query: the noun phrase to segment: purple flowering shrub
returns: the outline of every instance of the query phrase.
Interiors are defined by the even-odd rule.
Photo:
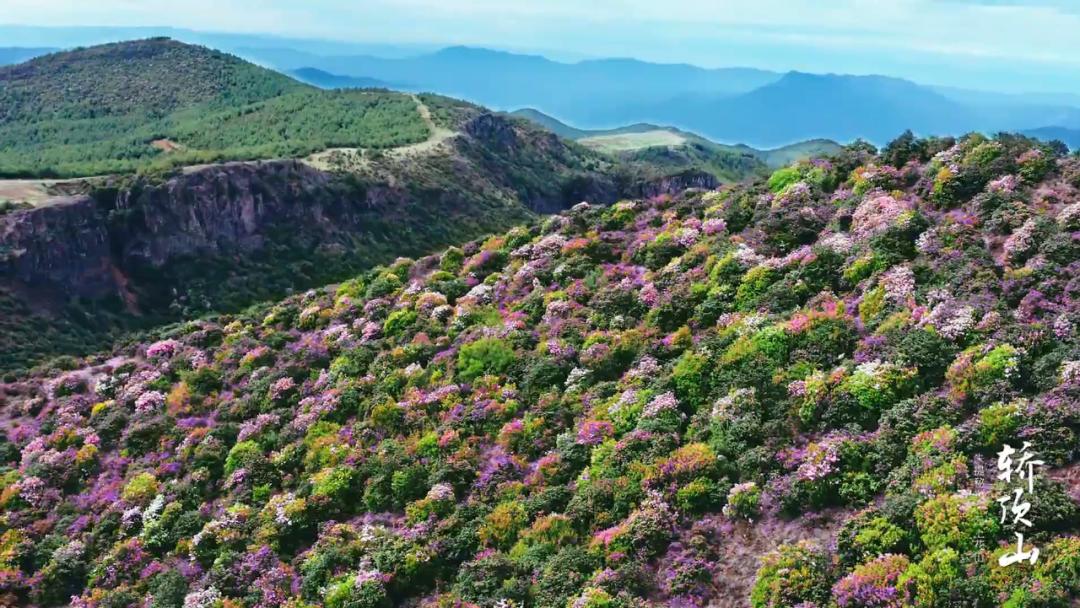
[[[833,597],[840,608],[897,608],[903,606],[901,594],[897,584],[899,578],[908,568],[910,564],[908,559],[905,555],[885,554],[855,568],[846,576],[837,582],[833,588]]]
[[[521,608],[703,606],[732,600],[757,607],[1063,605],[1078,598],[1080,413],[1080,161],[1016,136],[924,140],[905,135],[879,155],[855,145],[836,158],[784,168],[767,181],[599,207],[583,205],[544,221],[419,260],[401,260],[337,285],[230,315],[174,326],[54,377],[31,376],[0,386],[0,605],[96,607],[517,606]],[[1016,541],[999,519],[993,457],[1002,444],[1030,441],[1046,465],[1031,512],[1041,560],[1003,570],[995,560]]]

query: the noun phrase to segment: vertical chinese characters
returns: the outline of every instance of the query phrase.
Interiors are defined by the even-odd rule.
[[[1028,518],[1031,507],[1030,501],[1025,499],[1034,495],[1034,484],[1037,467],[1044,465],[1044,461],[1035,459],[1036,453],[1032,451],[1030,442],[1025,442],[1019,451],[1006,443],[998,455],[998,480],[1012,485],[1011,492],[998,498],[997,502],[1001,505],[1001,523],[1005,524],[1010,517],[1013,528],[1022,526],[1029,528],[1033,526],[1033,522]],[[1016,550],[1003,554],[997,562],[1003,567],[1024,561],[1035,564],[1039,556],[1039,549],[1035,547],[1025,550],[1023,532],[1016,530],[1017,545]]]

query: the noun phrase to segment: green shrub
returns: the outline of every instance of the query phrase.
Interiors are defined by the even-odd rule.
[[[952,342],[931,329],[915,329],[908,327],[888,331],[889,342],[894,345],[892,351],[895,355],[889,359],[904,367],[918,369],[917,384],[920,389],[939,385],[956,353],[956,349]]]
[[[981,410],[978,415],[978,424],[976,432],[980,447],[987,451],[995,451],[1001,448],[1003,444],[1014,439],[1022,421],[1020,402],[1015,402],[1009,403],[998,403]]]
[[[987,501],[975,495],[947,494],[932,498],[919,506],[914,513],[922,542],[932,551],[945,548],[951,548],[961,551],[970,551],[997,537],[999,530],[998,520],[990,511]]]
[[[759,307],[768,290],[779,278],[778,273],[767,266],[756,266],[745,273],[736,291],[735,302],[737,309],[741,311],[754,311]]]
[[[791,186],[802,179],[801,170],[796,166],[790,166],[776,170],[767,181],[768,188],[775,194],[781,193]]]
[[[355,576],[349,576],[330,587],[326,594],[325,603],[326,608],[389,608],[392,604],[381,581],[373,580],[358,583]]]
[[[399,430],[405,419],[405,413],[403,409],[390,399],[373,407],[371,413],[371,423],[374,428],[390,432]]]
[[[598,560],[581,547],[571,546],[561,550],[546,563],[540,572],[535,588],[536,605],[551,608],[565,607],[587,582],[594,571],[599,565]]]
[[[700,477],[679,488],[676,492],[676,504],[683,511],[690,514],[700,514],[715,510],[722,502],[720,485],[714,480],[704,477]]]
[[[878,555],[889,553],[901,553],[907,551],[911,538],[911,533],[890,521],[891,520],[872,511],[850,519],[843,527],[837,537],[838,553],[844,563],[851,566]]]
[[[1002,344],[991,348],[985,345],[976,345],[962,351],[947,371],[946,377],[950,387],[950,393],[955,399],[976,401],[1007,395],[1013,381],[1018,375],[1020,359],[1020,352],[1014,347],[1008,344]]]
[[[523,602],[528,595],[529,581],[520,576],[511,560],[502,552],[483,553],[474,560],[465,563],[458,569],[454,590],[463,600],[483,605],[494,605],[501,600]]]
[[[787,544],[763,557],[751,592],[750,601],[752,608],[789,608],[805,602],[810,602],[820,606],[825,606],[831,594],[832,577],[827,555],[805,541],[797,544]]]
[[[41,581],[35,585],[33,596],[37,603],[44,606],[58,606],[67,604],[72,596],[80,594],[87,582],[87,573],[88,569],[81,546],[73,544],[61,547],[54,551],[51,560],[37,573]]]
[[[313,476],[311,493],[313,497],[324,497],[330,500],[333,505],[339,508],[347,507],[346,500],[354,491],[354,482],[356,474],[352,468],[347,466],[339,466],[324,469]]]
[[[399,289],[402,285],[401,279],[395,274],[388,272],[383,272],[376,277],[368,286],[365,296],[370,299],[384,297],[393,293]]]
[[[461,378],[467,381],[475,379],[483,375],[504,373],[514,363],[516,356],[512,347],[504,341],[496,338],[483,338],[462,346],[458,354],[457,365],[457,371]]]
[[[605,590],[595,587],[586,587],[577,598],[570,601],[569,604],[576,608],[615,608],[622,605],[618,600]]]
[[[837,391],[842,395],[850,396],[863,410],[877,413],[881,412],[908,396],[913,388],[917,370],[906,368],[890,363],[871,362],[859,366],[843,380]]]
[[[761,491],[755,482],[748,482],[733,486],[727,497],[727,502],[723,510],[724,514],[731,518],[751,520],[757,517],[760,507]]]
[[[538,517],[529,528],[521,533],[518,540],[510,551],[510,556],[517,561],[524,561],[539,566],[562,547],[572,544],[579,538],[573,522],[568,516],[560,514],[553,514],[545,516]]]
[[[904,605],[916,608],[945,608],[952,605],[954,589],[962,580],[965,575],[958,552],[950,547],[935,549],[926,554],[922,560],[909,566],[906,572],[900,577],[898,587],[905,590],[906,596]]]
[[[1036,148],[1025,154],[1020,160],[1018,173],[1025,183],[1033,185],[1043,181],[1046,176],[1055,168],[1055,157],[1041,150]]]
[[[236,444],[229,452],[225,461],[225,474],[228,476],[240,469],[246,469],[250,472],[263,466],[266,460],[262,447],[256,442],[252,440],[248,440]]]
[[[399,335],[415,323],[418,316],[416,312],[410,309],[401,309],[393,312],[388,316],[383,325],[383,332],[386,337],[393,337]]]
[[[499,548],[508,549],[517,539],[518,534],[528,523],[528,516],[521,502],[516,501],[501,503],[486,517],[478,532],[480,540],[485,544]]]
[[[695,410],[704,403],[709,393],[708,376],[708,360],[701,355],[688,351],[681,356],[672,370],[672,380],[680,400],[691,405]]]
[[[391,477],[391,488],[396,504],[403,506],[410,501],[422,497],[427,490],[427,469],[421,466],[414,466],[395,471]]]
[[[439,269],[448,273],[456,273],[460,271],[463,265],[465,258],[464,252],[459,247],[450,247],[444,252],[439,261]]]
[[[840,580],[833,588],[834,602],[842,608],[900,608],[900,599],[896,587],[897,580],[910,567],[910,562],[906,555],[884,554],[854,567],[850,574]]]
[[[1042,548],[1040,560],[1036,565],[1035,574],[1041,580],[1059,587],[1075,597],[1080,597],[1080,536],[1070,536],[1055,539]]]
[[[129,481],[124,488],[122,494],[123,499],[130,502],[141,503],[145,503],[152,499],[159,491],[160,485],[153,473],[143,472],[138,474]]]
[[[196,399],[208,396],[216,391],[220,390],[222,386],[222,380],[221,373],[212,367],[208,366],[203,366],[193,370],[182,373],[181,378],[191,391],[192,398]]]
[[[153,599],[149,608],[182,608],[189,588],[188,582],[178,570],[168,570],[155,576],[150,585],[151,593]]]

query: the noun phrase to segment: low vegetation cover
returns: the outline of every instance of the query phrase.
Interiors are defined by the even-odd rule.
[[[303,156],[330,147],[388,148],[424,141],[430,132],[409,95],[379,90],[323,91],[220,52],[167,39],[152,39],[98,46],[44,56],[22,64],[0,68],[0,177],[56,177],[96,175],[219,161]]]
[[[625,161],[665,170],[684,170],[693,169],[705,171],[714,175],[724,182],[742,181],[769,175],[769,169],[763,160],[750,151],[741,151],[696,141],[689,141],[679,146],[656,146],[621,152],[614,154],[619,158]]]
[[[510,114],[537,124],[563,137],[574,140],[591,149],[612,155],[628,163],[637,163],[665,170],[697,169],[709,172],[724,181],[740,181],[768,175],[770,170],[808,159],[828,157],[840,151],[841,146],[829,140],[817,139],[793,144],[769,150],[758,150],[745,145],[720,144],[695,134],[672,128],[643,123],[615,129],[591,131],[576,129],[534,109],[523,109]]]
[[[959,141],[900,139],[880,154],[857,145],[832,160],[800,163],[758,183],[599,207],[583,205],[542,222],[417,261],[403,259],[342,284],[234,315],[180,326],[99,366],[6,386],[0,491],[0,604],[80,607],[383,606],[703,606],[740,587],[752,607],[1067,606],[1080,596],[1080,516],[1075,478],[1080,428],[1080,202],[1080,160],[1022,138],[970,136]],[[1038,563],[999,567],[998,557],[1015,548],[1012,525],[1000,523],[994,454],[1026,439],[1044,460],[1025,538],[1042,551]],[[811,534],[823,513],[840,522],[826,543]],[[764,554],[747,556],[740,546],[752,537]]]

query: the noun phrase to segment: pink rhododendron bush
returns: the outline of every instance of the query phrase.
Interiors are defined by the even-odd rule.
[[[1080,599],[1080,221],[1080,160],[1022,138],[970,136],[961,140],[900,140],[880,154],[856,145],[834,159],[798,164],[763,182],[601,207],[584,204],[545,221],[417,261],[403,259],[340,285],[231,315],[176,326],[68,371],[27,377],[3,386],[0,455],[0,605],[155,608],[456,606],[581,607],[751,605],[758,608],[1025,606],[1067,607]],[[1006,443],[1019,452],[1026,441],[1033,464],[1021,503],[997,466]],[[824,534],[809,523],[825,512],[837,524]],[[1038,556],[1002,566],[1012,553],[1035,550]]]

